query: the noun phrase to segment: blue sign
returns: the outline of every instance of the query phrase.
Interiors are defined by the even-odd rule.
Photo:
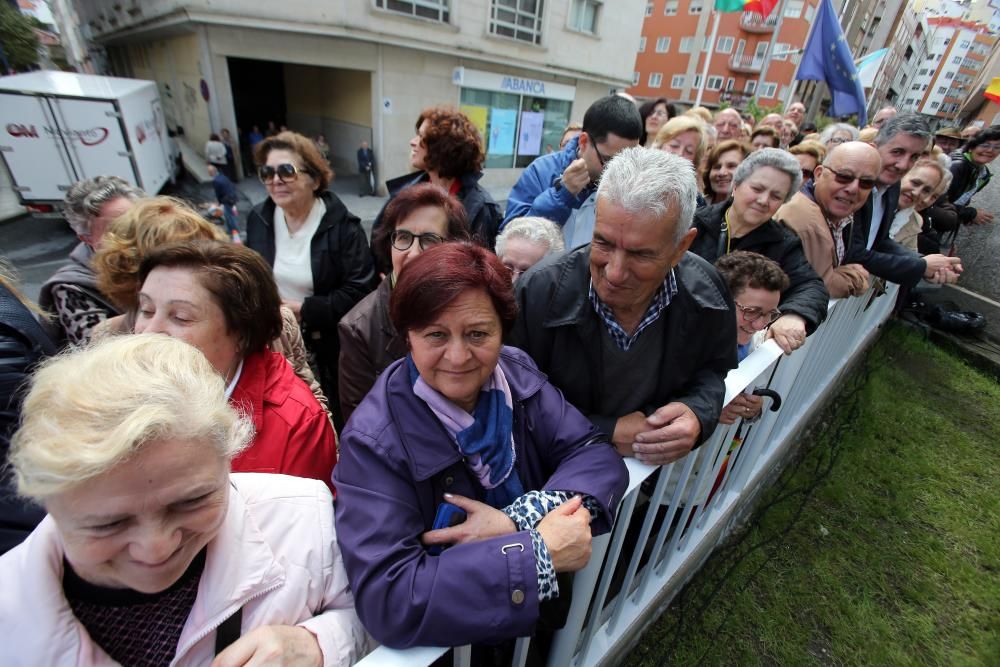
[[[537,95],[545,95],[545,86],[544,82],[537,80],[505,76],[502,80],[500,89],[518,93],[527,93]]]

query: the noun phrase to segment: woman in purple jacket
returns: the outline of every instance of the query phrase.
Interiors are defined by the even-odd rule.
[[[350,418],[341,437],[341,459],[335,471],[337,532],[360,618],[377,641],[391,647],[493,643],[534,633],[543,602],[561,597],[556,574],[580,570],[589,560],[591,535],[608,531],[627,482],[626,467],[607,439],[550,384],[525,353],[501,344],[516,315],[509,270],[490,252],[467,243],[445,243],[430,248],[405,266],[392,293],[391,314],[396,330],[406,337],[409,354],[388,368]],[[465,518],[457,526],[448,514]]]

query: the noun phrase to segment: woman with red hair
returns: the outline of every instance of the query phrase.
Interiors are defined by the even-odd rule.
[[[609,531],[628,478],[624,463],[606,438],[552,386],[524,352],[501,344],[516,315],[510,272],[492,252],[468,243],[442,243],[429,248],[407,264],[393,289],[390,306],[394,326],[407,343],[408,355],[387,368],[353,414],[342,435],[342,457],[335,470],[337,533],[359,614],[371,634],[386,646],[493,644],[534,633],[550,601],[568,592],[568,583],[556,575],[581,569],[589,561],[591,534]],[[487,655],[477,655],[473,662],[493,662]]]

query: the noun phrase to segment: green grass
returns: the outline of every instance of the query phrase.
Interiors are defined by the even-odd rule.
[[[1000,475],[996,461],[1000,455],[1000,385],[903,326],[891,326],[873,350],[862,373],[837,398],[801,455],[766,493],[749,529],[715,554],[651,628],[624,665],[1000,665]]]

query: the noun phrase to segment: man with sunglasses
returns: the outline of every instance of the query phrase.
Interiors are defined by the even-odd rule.
[[[922,277],[937,283],[955,283],[962,270],[960,258],[935,254],[922,257],[893,240],[889,233],[898,205],[901,179],[913,166],[927,148],[931,139],[931,133],[926,121],[919,114],[900,114],[884,122],[875,139],[875,147],[879,155],[881,166],[867,202],[854,215],[853,236],[847,251],[847,260],[864,266],[869,273],[903,286],[914,286]]]
[[[544,217],[563,227],[572,219],[568,232],[564,229],[567,248],[573,247],[571,240],[578,237],[582,243],[589,242],[593,226],[594,193],[606,163],[625,148],[637,145],[642,132],[642,120],[634,104],[621,96],[613,95],[599,99],[588,108],[584,115],[582,133],[568,142],[562,151],[538,157],[526,168],[508,196],[504,225],[516,218],[528,216]]]

